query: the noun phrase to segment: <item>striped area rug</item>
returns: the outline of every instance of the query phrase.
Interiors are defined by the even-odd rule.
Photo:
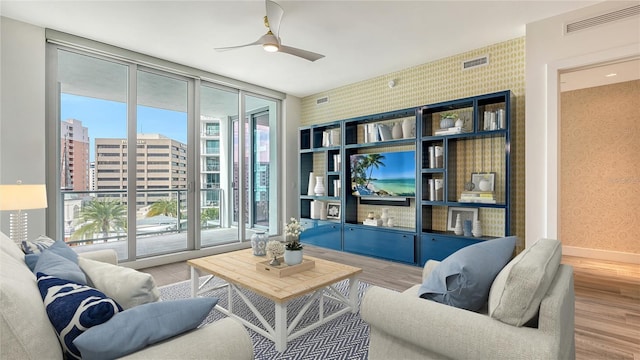
[[[357,314],[347,313],[287,343],[287,349],[281,353],[277,352],[273,342],[248,328],[253,342],[255,359],[353,359],[366,359],[369,342],[369,327]],[[169,285],[160,288],[161,298],[167,300],[177,299],[190,297],[190,280]],[[249,291],[243,292],[261,312],[267,321],[273,326],[274,322],[274,305],[269,300]],[[260,323],[238,295],[234,295],[233,304],[235,313],[255,324]],[[303,318],[298,327],[315,321],[318,317],[317,312],[319,302],[317,299]],[[221,306],[227,308],[227,289],[222,289],[206,291],[205,296],[217,297]],[[289,324],[305,302],[305,297],[292,301],[288,306],[288,317]],[[324,314],[330,314],[341,306],[325,299],[324,306]],[[214,309],[203,323],[210,323],[226,316]],[[336,288],[346,296],[348,292],[348,281],[337,283]],[[361,299],[364,291],[369,285],[360,281],[359,292],[359,299]],[[213,288],[223,282],[219,279],[215,278],[206,285]]]

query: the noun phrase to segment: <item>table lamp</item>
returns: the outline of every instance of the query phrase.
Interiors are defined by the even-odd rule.
[[[0,185],[0,210],[17,210],[10,214],[10,238],[18,244],[27,240],[27,213],[23,210],[47,208],[47,203],[46,188],[44,184],[40,185],[26,185],[19,182],[15,185]]]

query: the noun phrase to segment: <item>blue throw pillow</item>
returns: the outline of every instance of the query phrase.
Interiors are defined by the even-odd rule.
[[[66,359],[81,359],[80,353],[73,343],[74,339],[87,329],[106,322],[122,309],[116,302],[97,290],[87,286],[41,273],[37,273],[37,283],[48,317],[56,332],[61,343]]]
[[[74,340],[74,345],[78,348],[84,359],[112,359],[121,357],[144,348],[149,345],[156,343],[195,328],[204,320],[216,304],[219,299],[208,297],[164,301],[140,305],[126,310],[117,314],[107,322],[101,325],[93,327],[83,333]]]
[[[86,285],[87,281],[84,273],[78,265],[72,261],[65,258],[51,251],[44,251],[39,257],[34,269],[35,274],[42,273],[64,279],[73,281],[81,284]]]
[[[50,251],[55,253],[78,264],[78,257],[77,253],[62,240],[57,240],[48,247],[36,252],[30,253],[25,255],[25,261],[30,270],[35,272],[35,266],[39,258],[42,253]]]
[[[423,298],[433,300],[448,305],[473,311],[479,311],[488,300],[489,291],[495,277],[511,258],[516,242],[516,237],[506,237],[482,242],[461,249],[452,254],[435,267],[419,290],[418,295]]]

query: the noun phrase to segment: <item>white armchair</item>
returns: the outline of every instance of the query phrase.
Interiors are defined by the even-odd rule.
[[[544,239],[540,247],[553,248],[554,255],[541,256],[529,248],[512,260],[496,278],[490,291],[495,304],[489,303],[489,312],[477,313],[417,297],[419,284],[402,293],[374,286],[368,290],[363,299],[360,310],[361,316],[370,326],[370,338],[369,359],[575,359],[573,268],[566,265],[559,265],[559,241]],[[517,292],[515,302],[521,304],[523,300],[538,309],[537,327],[515,326],[505,322],[513,321],[505,317],[501,321],[496,319],[501,311],[504,315],[505,309],[496,310],[496,301],[501,302],[500,306],[514,304],[499,298],[510,291]],[[523,279],[522,274],[531,273],[531,269],[546,274],[537,277],[549,279],[533,285],[529,279]],[[428,261],[423,272],[423,281],[438,262]],[[552,257],[558,260],[556,266],[548,266],[548,260]],[[513,284],[522,281],[529,281],[524,290],[521,284]],[[533,291],[532,296],[522,297],[528,291]],[[539,309],[535,302],[535,297],[539,298]]]

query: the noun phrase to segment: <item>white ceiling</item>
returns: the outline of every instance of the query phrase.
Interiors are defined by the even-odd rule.
[[[312,62],[281,53],[266,53],[258,46],[217,53],[213,48],[246,44],[254,41],[266,32],[263,23],[265,4],[261,0],[231,1],[20,1],[2,0],[0,4],[0,15],[18,20],[88,38],[301,97],[310,95],[525,35],[525,24],[594,4],[602,1],[431,1],[277,1],[286,11],[279,31],[283,44],[323,54],[325,58]]]

